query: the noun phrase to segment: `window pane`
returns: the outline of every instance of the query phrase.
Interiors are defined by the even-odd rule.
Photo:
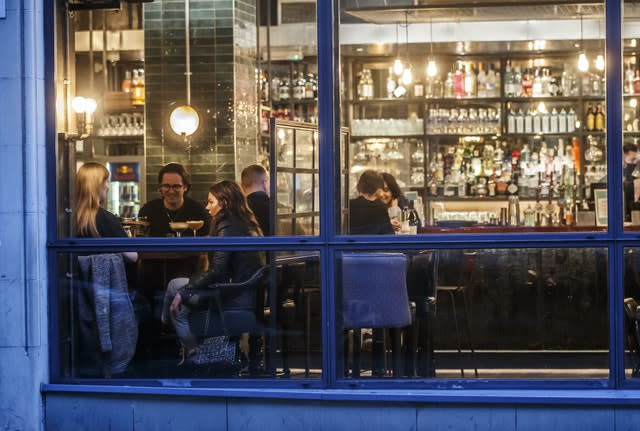
[[[250,378],[284,377],[299,378],[319,378],[321,374],[320,278],[319,251],[294,251],[260,252],[253,248],[239,251],[165,252],[140,252],[135,263],[123,259],[121,254],[97,253],[58,255],[59,356],[60,369],[54,370],[63,381],[85,378],[117,377],[122,378],[218,378],[238,376]],[[232,262],[233,273],[216,271],[225,256]],[[225,288],[212,286],[228,277],[237,284]],[[181,296],[180,305],[173,310],[170,305],[177,291]],[[199,271],[208,266],[210,272],[205,279]],[[264,273],[256,272],[264,267]]]
[[[640,249],[636,248],[626,248],[624,255],[624,309],[625,353],[625,374],[627,378],[632,378],[636,379],[640,377],[640,310],[637,303],[640,299],[640,274],[638,270],[640,262]]]
[[[339,377],[392,377],[452,379],[462,378],[500,379],[523,378],[607,378],[608,370],[607,255],[605,249],[506,249],[343,251],[336,262],[339,268],[337,309],[339,337]]]
[[[167,223],[204,220],[206,225],[197,233],[205,236],[209,231],[208,215],[205,209],[210,186],[222,180],[240,181],[245,168],[257,165],[269,173],[252,171],[246,175],[245,194],[252,195],[248,203],[256,214],[265,236],[276,231],[275,207],[269,206],[269,177],[278,178],[279,168],[317,170],[317,76],[315,2],[294,3],[282,7],[271,1],[243,2],[205,0],[176,2],[139,2],[120,11],[104,10],[79,10],[60,18],[57,66],[57,124],[58,232],[60,237],[75,236],[94,215],[95,207],[85,217],[83,197],[73,195],[83,185],[75,184],[77,169],[89,162],[99,163],[108,169],[108,191],[100,193],[96,186],[103,178],[97,179],[91,190],[84,190],[107,211],[129,224],[151,224],[138,233],[150,236],[174,236]],[[276,139],[272,119],[307,125],[306,131],[298,133],[296,125],[282,130],[282,136]],[[167,175],[161,169],[169,163],[178,163],[184,170]],[[319,192],[317,182],[308,197],[313,202]],[[92,232],[92,236],[115,236],[113,232]],[[277,166],[270,162],[270,154],[275,156]]]
[[[362,7],[361,1],[341,0],[341,67],[342,125],[350,129],[350,140],[342,146],[345,161],[342,187],[351,200],[341,204],[348,218],[342,220],[342,233],[387,233],[391,230],[383,207],[415,208],[415,217],[407,211],[391,224],[395,233],[490,232],[561,232],[605,230],[607,225],[606,204],[606,111],[604,77],[604,3],[551,5],[477,2],[455,9],[420,1],[407,9],[397,6]],[[390,175],[384,183],[370,175],[371,171]],[[417,229],[400,224],[410,218]]]
[[[625,230],[630,231],[637,231],[640,226],[640,168],[637,163],[637,149],[640,132],[638,109],[638,95],[640,95],[640,76],[637,52],[637,38],[640,34],[634,24],[637,20],[640,13],[636,4],[627,1],[623,3],[623,15],[624,23],[622,27],[623,49],[623,77],[622,88],[623,98],[622,102],[623,164],[623,218]]]

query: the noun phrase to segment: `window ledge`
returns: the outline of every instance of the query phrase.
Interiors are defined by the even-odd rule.
[[[179,386],[179,382],[172,382],[172,386],[158,387],[102,385],[85,385],[43,384],[41,388],[42,393],[82,393],[185,396],[235,398],[286,399],[331,401],[369,401],[466,404],[505,404],[584,405],[637,405],[640,400],[640,390],[628,389],[616,390],[612,389],[533,390],[522,389],[494,390],[456,390],[375,390],[353,389],[280,389],[258,388],[254,389],[240,388],[195,388],[184,386]]]

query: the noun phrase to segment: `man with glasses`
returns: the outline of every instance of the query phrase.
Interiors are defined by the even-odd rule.
[[[158,187],[161,197],[147,202],[139,212],[139,217],[147,217],[149,224],[149,236],[159,237],[176,236],[170,227],[170,222],[204,221],[204,225],[196,231],[196,236],[204,236],[208,234],[210,227],[210,216],[204,207],[196,201],[186,196],[191,185],[189,172],[179,163],[169,163],[160,169],[158,176]],[[176,253],[158,253],[141,253],[141,258],[138,275],[138,290],[144,296],[156,316],[155,309],[160,307],[168,281],[178,277],[188,277],[199,270],[203,270],[206,264],[205,254],[184,252]],[[150,355],[150,342],[152,338],[147,335],[154,325],[151,321],[142,323],[140,330],[141,340],[144,346],[141,350]],[[194,235],[190,228],[181,233],[185,237]]]
[[[177,163],[170,163],[161,168],[158,175],[160,198],[152,200],[143,206],[139,213],[139,217],[146,217],[150,225],[149,236],[176,236],[170,227],[170,222],[185,222],[191,220],[204,220],[204,225],[195,232],[197,236],[207,235],[209,231],[210,217],[204,207],[196,201],[186,196],[190,187],[190,175],[182,165]],[[182,236],[192,236],[193,232],[187,229]]]

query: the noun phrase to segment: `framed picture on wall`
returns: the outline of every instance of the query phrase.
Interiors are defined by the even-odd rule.
[[[596,226],[607,226],[608,222],[608,206],[607,189],[594,189],[594,199],[596,219]]]

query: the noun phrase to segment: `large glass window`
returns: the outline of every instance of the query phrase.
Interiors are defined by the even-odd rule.
[[[389,216],[394,233],[469,233],[566,232],[607,230],[606,116],[603,3],[553,5],[476,3],[455,10],[442,3],[419,2],[412,7],[361,7],[359,1],[341,1],[341,96],[343,125],[350,127],[351,139],[344,147],[347,174],[341,183],[352,200],[344,203],[351,217],[342,226],[343,233],[389,233],[388,226],[362,226],[361,214],[376,199],[392,209]],[[383,184],[371,177],[372,170],[385,176]],[[381,212],[377,224],[389,224]]]
[[[342,343],[337,360],[344,378],[375,377],[456,379],[461,378],[499,379],[522,378],[607,378],[608,371],[607,254],[602,248],[569,249],[550,248],[525,249],[428,249],[381,251],[345,251],[338,256],[336,264],[339,268],[337,313],[340,317],[338,328]]]
[[[292,251],[264,252],[253,246],[239,250],[225,250],[210,248],[189,252],[138,252],[138,261],[134,263],[130,253],[112,253],[97,251],[57,254],[57,299],[59,338],[55,341],[59,351],[55,373],[65,380],[88,378],[117,378],[134,379],[264,377],[319,378],[321,374],[320,297],[320,260],[318,251]],[[195,276],[184,270],[191,260],[211,269],[220,266],[222,260],[229,260],[237,270],[231,277]]]
[[[321,374],[320,291],[320,250],[263,250],[253,242],[262,236],[319,236],[320,191],[317,113],[318,80],[315,1],[277,3],[273,1],[158,1],[150,2],[85,2],[76,5],[58,1],[55,55],[56,81],[56,239],[69,246],[69,238],[93,239],[91,251],[57,253],[56,347],[54,375],[62,379],[117,377],[131,378],[272,377],[319,378]],[[141,247],[125,253],[111,253],[99,244],[104,237]],[[212,246],[217,242],[243,242],[241,250]],[[193,312],[175,319],[183,307]],[[184,297],[171,305],[176,291]]]

